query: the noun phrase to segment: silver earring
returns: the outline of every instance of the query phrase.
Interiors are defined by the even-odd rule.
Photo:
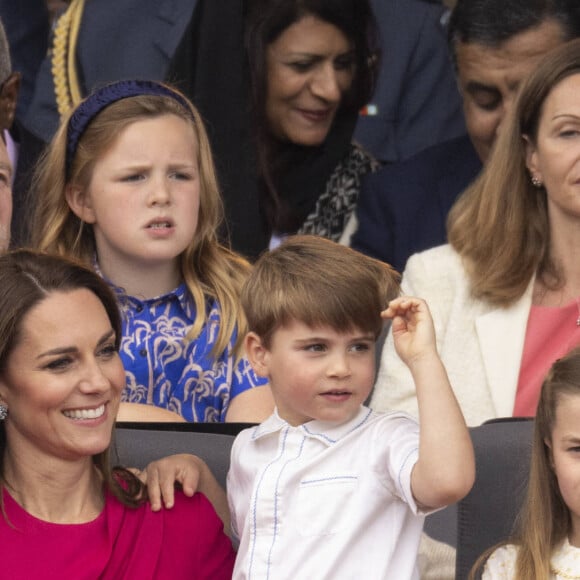
[[[534,175],[531,176],[531,181],[534,187],[539,188],[541,188],[543,184],[540,178]]]
[[[7,418],[8,414],[8,409],[5,405],[1,404],[0,405],[0,421],[4,421]]]

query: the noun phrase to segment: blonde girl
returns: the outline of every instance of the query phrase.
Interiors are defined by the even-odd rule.
[[[38,168],[35,180],[35,212],[31,239],[36,247],[65,256],[73,256],[95,267],[117,292],[123,318],[121,354],[127,379],[122,401],[157,406],[173,412],[190,421],[259,421],[273,409],[268,385],[254,374],[239,349],[246,325],[237,297],[249,268],[247,262],[220,244],[216,235],[222,218],[222,207],[208,138],[198,112],[183,95],[165,84],[147,81],[121,81],[99,88],[65,117]],[[147,418],[150,407],[138,407],[129,418]]]
[[[535,420],[530,475],[527,494],[518,523],[519,532],[512,542],[496,548],[486,562],[482,577],[487,580],[496,579],[524,580],[535,579],[565,579],[580,578],[580,496],[578,492],[580,480],[580,349],[577,348],[554,363],[543,384]],[[471,578],[475,578],[477,570],[485,559],[485,554],[472,571]]]

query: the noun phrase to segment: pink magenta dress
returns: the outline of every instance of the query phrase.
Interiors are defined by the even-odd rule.
[[[106,580],[193,579],[230,580],[235,557],[230,540],[224,535],[222,523],[208,500],[199,492],[190,498],[177,491],[174,508],[152,513],[148,502],[135,509],[124,506],[112,494],[107,494],[104,510],[94,521],[81,524],[57,524],[45,522],[30,515],[4,489],[3,496],[6,515],[10,523],[0,515],[1,577],[16,580],[45,579]]]

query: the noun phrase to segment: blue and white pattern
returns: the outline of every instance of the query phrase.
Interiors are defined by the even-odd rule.
[[[215,301],[207,301],[207,322],[199,336],[191,342],[185,338],[195,319],[195,304],[184,283],[172,292],[154,299],[142,300],[126,295],[120,288],[114,288],[119,299],[123,321],[123,335],[120,354],[125,367],[127,383],[122,396],[122,401],[155,405],[176,412],[191,422],[224,422],[230,401],[235,397],[248,389],[266,384],[267,380],[256,376],[246,358],[241,358],[236,365],[232,355],[236,332],[232,337],[227,349],[216,358],[210,353],[217,337],[220,321],[220,307]]]

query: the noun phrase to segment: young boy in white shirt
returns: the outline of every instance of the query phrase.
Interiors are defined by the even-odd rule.
[[[275,413],[259,426],[243,431],[234,442],[227,488],[233,533],[240,541],[233,579],[418,579],[416,556],[425,514],[463,498],[471,488],[475,473],[473,451],[468,431],[436,349],[433,325],[427,305],[419,299],[399,296],[398,276],[390,267],[330,241],[312,236],[295,236],[259,259],[241,295],[250,330],[245,340],[246,353],[256,373],[269,379],[276,405]],[[391,319],[397,352],[413,373],[418,396],[420,429],[416,421],[405,413],[375,413],[363,405],[371,391],[375,374],[375,343],[385,318]]]

